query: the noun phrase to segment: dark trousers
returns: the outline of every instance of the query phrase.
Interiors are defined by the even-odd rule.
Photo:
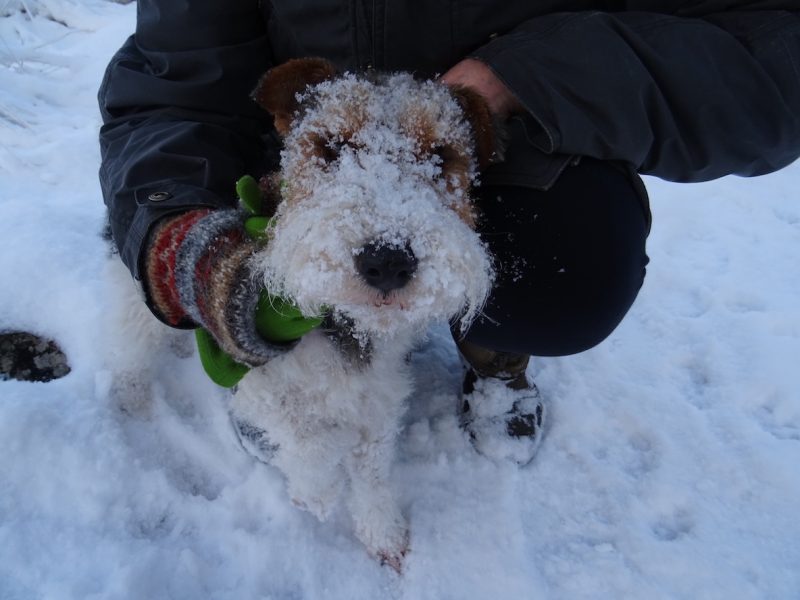
[[[578,165],[569,167],[548,192],[513,186],[486,186],[480,190],[479,206],[482,213],[478,228],[493,253],[497,272],[495,286],[481,316],[476,319],[465,336],[467,341],[495,350],[541,356],[562,356],[584,351],[600,343],[616,328],[633,303],[643,282],[648,258],[645,251],[648,221],[642,201],[628,175],[615,166],[585,157]]]

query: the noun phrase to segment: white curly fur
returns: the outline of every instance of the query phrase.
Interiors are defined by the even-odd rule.
[[[291,352],[250,373],[240,385],[232,404],[236,417],[264,429],[279,448],[273,461],[286,475],[290,494],[295,502],[325,520],[344,490],[357,535],[372,554],[399,569],[409,544],[408,528],[391,491],[390,474],[397,433],[413,383],[404,361],[414,342],[432,321],[462,317],[467,323],[480,309],[491,287],[491,261],[483,243],[463,218],[475,172],[470,129],[458,104],[443,85],[398,73],[375,81],[349,75],[315,86],[302,97],[302,109],[286,139],[282,156],[283,198],[267,248],[254,260],[270,291],[293,300],[307,315],[319,314],[324,307],[347,319],[357,335],[370,342],[368,362],[351,361],[321,331],[310,334]],[[414,278],[402,289],[386,294],[368,286],[358,274],[354,259],[366,243],[377,240],[390,245],[410,247],[418,262]],[[442,157],[434,151],[446,145],[451,153],[462,153],[466,171],[446,177]],[[334,154],[321,157],[310,151],[322,143]]]

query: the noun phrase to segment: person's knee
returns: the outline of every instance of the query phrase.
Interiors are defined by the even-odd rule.
[[[644,280],[647,259],[645,245],[649,225],[639,192],[627,176],[615,167],[598,161],[590,161],[565,173],[549,192],[513,187],[488,189],[484,195],[486,240],[498,260],[499,269],[495,288],[482,316],[472,326],[467,336],[470,341],[498,350],[552,356],[578,353],[598,345],[611,334],[631,307]]]
[[[632,306],[645,277],[645,269],[641,265],[635,272],[618,269],[599,286],[577,286],[564,296],[552,296],[542,299],[535,296],[511,301],[506,298],[496,299],[472,325],[465,336],[468,341],[495,350],[543,356],[563,356],[575,354],[591,349],[606,340],[619,325]],[[603,277],[599,272],[598,283]]]

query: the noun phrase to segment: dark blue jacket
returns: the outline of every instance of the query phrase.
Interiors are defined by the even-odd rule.
[[[757,175],[783,168],[800,155],[800,12],[799,0],[432,0],[418,3],[402,0],[139,0],[137,29],[111,61],[98,96],[103,117],[101,182],[113,235],[124,261],[137,277],[145,239],[153,223],[165,215],[197,206],[231,206],[234,202],[233,182],[244,173],[262,173],[275,166],[278,146],[268,117],[248,99],[258,77],[271,66],[297,56],[327,57],[343,69],[413,70],[426,77],[441,73],[468,55],[486,62],[525,106],[527,114],[510,122],[512,138],[506,161],[489,169],[482,180],[547,189],[573,155],[618,161],[630,169],[675,181],[702,181],[728,174]]]

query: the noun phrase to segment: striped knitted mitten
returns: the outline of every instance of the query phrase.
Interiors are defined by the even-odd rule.
[[[261,245],[245,234],[244,223],[249,214],[243,211],[198,209],[165,219],[158,224],[151,235],[146,257],[147,283],[152,303],[165,322],[173,326],[191,322],[207,330],[226,353],[237,362],[252,367],[260,365],[292,345],[269,343],[257,332],[256,313],[260,291],[251,274],[249,259]]]

